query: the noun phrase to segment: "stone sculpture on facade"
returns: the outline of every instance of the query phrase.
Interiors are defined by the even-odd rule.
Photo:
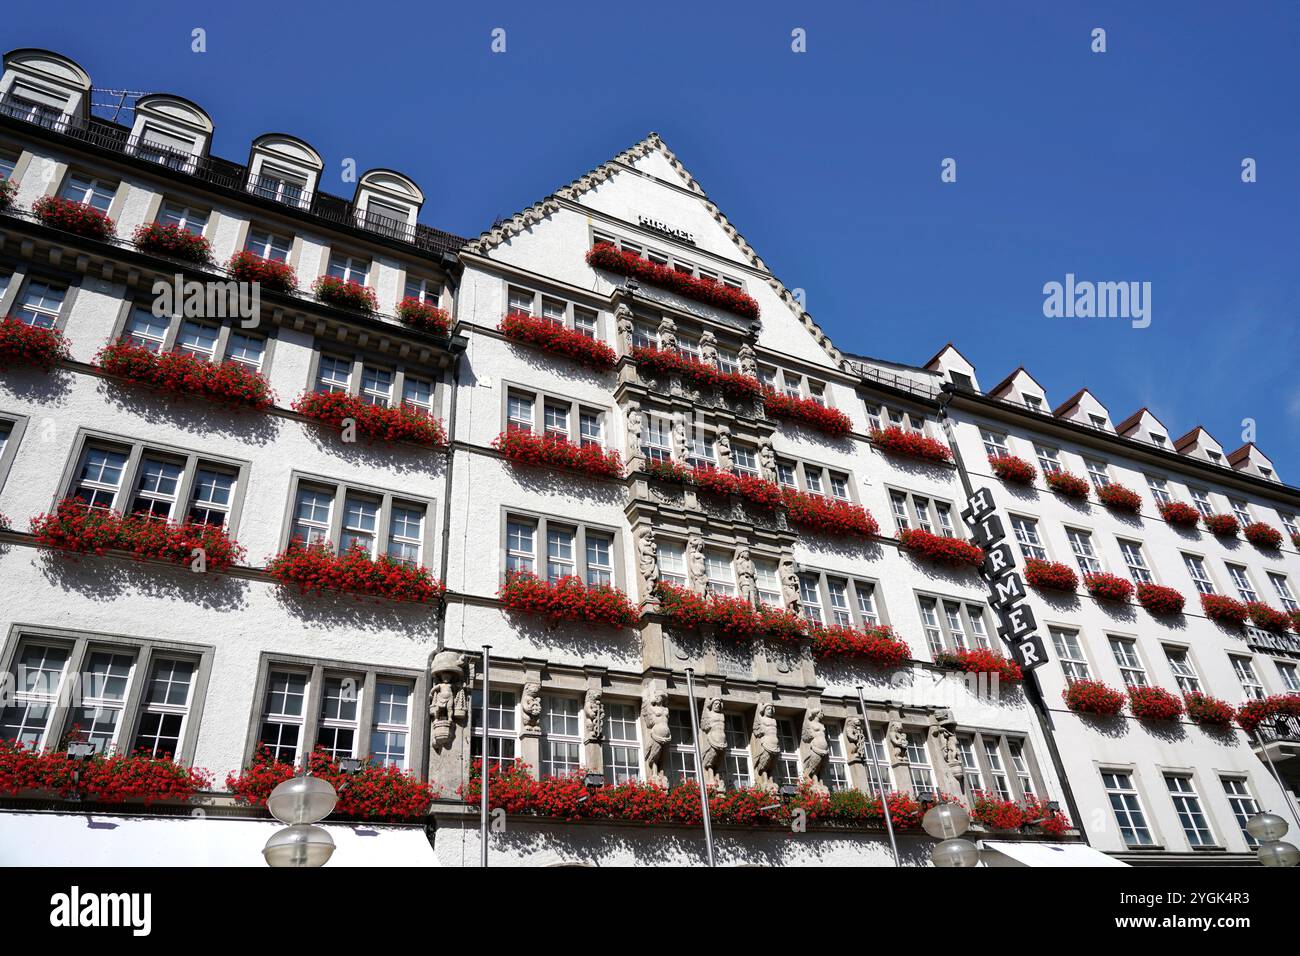
[[[674,352],[678,350],[678,342],[675,322],[669,317],[665,316],[661,321],[658,327],[658,340],[660,349]]]
[[[802,742],[808,747],[803,757],[802,764],[803,774],[810,779],[819,779],[830,751],[830,747],[822,710],[818,705],[812,705],[807,708],[804,716],[801,735]]]
[[[583,713],[585,718],[584,743],[601,743],[604,738],[605,711],[600,691],[592,687],[586,691]]]
[[[744,343],[739,350],[739,362],[742,373],[749,376],[756,378],[758,377],[756,354],[753,348],[748,343]]]
[[[633,348],[634,332],[634,321],[632,309],[625,303],[620,302],[614,313],[617,338],[621,354],[630,354]]]
[[[780,742],[777,722],[775,716],[775,707],[771,702],[758,704],[753,724],[751,753],[756,779],[770,781],[772,771],[780,753]]]
[[[671,739],[671,734],[668,721],[669,711],[666,692],[649,688],[643,694],[641,714],[645,737],[644,756],[650,777],[655,781],[662,781],[666,779],[662,761],[665,750]]]
[[[891,766],[906,763],[907,759],[908,737],[900,719],[891,719],[888,724],[886,736]]]
[[[653,528],[647,527],[636,536],[638,570],[644,586],[645,593],[649,596],[659,579],[658,551],[657,544]]]
[[[702,537],[692,535],[688,540],[687,551],[687,559],[692,591],[704,595],[708,590],[708,578],[704,544]]]
[[[782,558],[780,566],[780,578],[784,603],[786,608],[797,613],[800,609],[800,592],[798,572],[792,557],[787,556]]]
[[[846,748],[846,759],[849,764],[870,764],[871,760],[865,727],[863,720],[858,717],[850,717],[844,723],[844,737]]]
[[[523,685],[520,701],[520,711],[521,717],[520,736],[539,736],[541,731],[540,718],[542,710],[541,687],[540,682],[536,680],[528,680]]]
[[[932,724],[928,735],[941,756],[942,789],[947,793],[960,794],[964,789],[964,766],[958,744],[956,732],[957,723],[951,711],[946,708],[940,708],[931,715]]]
[[[672,432],[674,448],[674,457],[681,459],[686,458],[690,451],[687,438],[687,430],[686,417],[683,413],[679,413],[673,418]]]
[[[775,452],[771,439],[765,436],[759,442],[759,457],[760,473],[764,479],[775,482],[779,479]]]
[[[629,403],[626,414],[626,429],[627,445],[626,452],[628,460],[632,461],[640,458],[642,446],[643,416],[639,406],[635,403]]]
[[[716,337],[712,331],[706,330],[702,333],[700,340],[700,348],[701,360],[706,364],[717,367],[718,361],[718,350]]]
[[[732,469],[733,456],[730,427],[724,425],[719,425],[716,430],[715,445],[719,471],[730,473]]]
[[[722,699],[718,697],[709,697],[705,701],[701,715],[699,728],[700,732],[701,761],[706,773],[706,782],[713,782],[719,775],[719,767],[727,747],[726,725]]]
[[[747,601],[753,601],[756,591],[756,570],[749,547],[743,546],[737,551],[734,561],[734,566],[740,594]]]
[[[464,722],[468,716],[469,706],[465,688],[466,672],[466,659],[464,655],[454,651],[445,650],[436,654],[430,666],[431,686],[429,697],[429,714],[432,726],[432,744],[439,753],[452,743],[455,724]]]

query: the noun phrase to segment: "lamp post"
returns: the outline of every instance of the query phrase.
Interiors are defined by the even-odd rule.
[[[1262,865],[1270,867],[1293,867],[1300,863],[1300,849],[1280,839],[1288,832],[1289,826],[1286,820],[1276,814],[1261,812],[1251,817],[1246,823],[1246,829],[1259,843],[1257,856]]]
[[[695,764],[699,786],[706,845],[707,865],[711,867],[716,866],[707,788],[705,784],[699,739],[698,718],[696,711],[696,700],[693,683],[693,668],[687,667],[685,671],[687,685],[694,751]]]
[[[481,791],[480,822],[481,866],[486,868],[488,864],[489,812],[489,740],[487,732],[490,701],[489,672],[489,657],[490,645],[484,645],[482,651],[483,677],[483,691],[480,732],[482,736],[480,775]]]
[[[337,803],[338,796],[333,786],[322,778],[309,775],[291,777],[277,785],[267,799],[268,809],[277,820],[288,825],[271,835],[262,852],[268,865],[274,868],[322,866],[331,858],[335,845],[328,831],[314,824],[328,816]]]
[[[885,772],[879,765],[876,756],[870,722],[867,713],[862,684],[856,687],[862,717],[866,748],[870,758],[873,771],[876,777],[882,809],[882,813],[895,867],[901,866],[888,803],[885,782]]]
[[[966,809],[957,804],[940,803],[930,808],[923,817],[922,826],[929,835],[942,841],[931,850],[931,861],[937,867],[963,868],[976,866],[980,859],[979,851],[975,844],[959,837],[969,829],[969,816]]]

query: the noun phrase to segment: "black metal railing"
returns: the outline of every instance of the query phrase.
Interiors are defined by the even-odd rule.
[[[890,372],[860,363],[851,362],[850,366],[859,377],[865,380],[908,392],[928,400],[936,400],[939,394],[939,387],[920,382],[911,377]]]
[[[1300,717],[1292,715],[1279,715],[1260,722],[1256,729],[1258,735],[1266,743],[1281,743],[1300,744]]]

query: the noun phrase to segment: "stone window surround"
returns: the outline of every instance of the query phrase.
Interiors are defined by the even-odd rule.
[[[623,546],[624,533],[620,527],[582,519],[570,519],[525,508],[501,505],[499,511],[499,549],[498,572],[500,584],[505,582],[508,551],[508,523],[512,518],[530,521],[535,524],[534,543],[534,573],[542,580],[546,580],[546,532],[549,524],[554,523],[574,531],[574,574],[587,581],[586,552],[586,532],[590,530],[609,535],[612,540],[611,554],[613,587],[627,594]]]
[[[269,375],[275,353],[278,331],[276,326],[260,317],[256,326],[245,328],[240,317],[217,317],[173,315],[159,318],[168,322],[168,330],[159,352],[174,351],[182,324],[189,320],[218,325],[218,337],[212,361],[219,364],[225,361],[232,331],[263,339],[264,349],[261,364],[257,371],[265,377]],[[152,313],[151,293],[143,290],[136,290],[125,295],[119,303],[110,342],[121,342],[127,338],[127,326],[134,309],[139,308]],[[70,311],[69,302],[65,300],[65,305],[60,315],[62,320],[63,313]]]
[[[705,331],[712,332],[717,340],[718,349],[737,356],[735,362],[739,365],[738,352],[745,343],[756,348],[756,342],[741,330],[729,325],[720,324],[700,316],[670,312],[666,307],[662,308],[644,299],[636,299],[626,303],[632,308],[634,325],[643,334],[658,343],[658,327],[663,318],[671,318],[676,326],[676,333],[679,339],[687,339],[698,345],[700,339]],[[655,311],[649,311],[652,304]]]
[[[599,415],[601,424],[601,447],[616,447],[610,440],[614,427],[614,417],[609,406],[572,398],[556,392],[548,391],[503,378],[500,382],[502,395],[499,431],[507,431],[511,423],[509,416],[509,400],[512,394],[525,396],[533,402],[533,434],[540,435],[545,434],[544,407],[547,403],[566,406],[569,412],[568,438],[576,444],[581,440],[579,416],[580,412],[593,412]]]
[[[502,296],[502,316],[510,312],[510,291],[514,289],[532,294],[532,304],[531,315],[535,318],[542,318],[542,299],[550,299],[563,302],[565,306],[564,327],[572,331],[575,327],[574,315],[575,307],[585,309],[595,314],[596,324],[594,341],[606,342],[607,321],[604,308],[576,301],[570,294],[557,294],[546,290],[545,284],[530,274],[527,280],[522,281],[514,275],[500,279]]]
[[[19,646],[26,640],[67,646],[70,651],[61,694],[66,687],[66,675],[82,673],[91,647],[132,649],[135,653],[134,670],[123,710],[123,720],[129,720],[129,730],[122,739],[133,740],[138,728],[144,689],[153,658],[157,656],[185,658],[196,662],[188,711],[176,759],[183,764],[192,763],[216,649],[210,645],[66,628],[14,623],[0,650],[0,673],[11,673]],[[66,700],[60,700],[54,709],[49,726],[61,730],[67,726],[71,708]]]
[[[996,618],[991,613],[986,599],[982,597],[972,598],[947,595],[928,590],[918,589],[914,591],[919,615],[922,601],[927,599],[935,602],[935,612],[946,651],[953,652],[959,650],[953,638],[947,617],[945,603],[957,603],[960,608],[967,649],[979,649],[975,639],[975,632],[971,626],[970,608],[974,606],[982,610],[983,632],[985,640],[993,650],[997,650],[995,639],[997,633]],[[922,614],[922,635],[928,650],[929,642],[924,634],[925,626]]]
[[[1034,795],[1040,799],[1047,799],[1043,775],[1031,743],[1026,734],[985,728],[970,728],[958,727],[957,736],[971,738],[984,792],[995,793],[992,787],[993,772],[985,749],[985,741],[996,741],[1002,764],[1001,775],[1007,778],[1011,799],[1019,802],[1025,799],[1025,794],[1012,758],[1010,746],[1011,742],[1019,742],[1034,791]],[[964,795],[969,803],[971,787],[966,783]]]
[[[1044,533],[1043,519],[1016,508],[1009,508],[1007,512],[1006,531],[1005,541],[1014,545],[1019,554],[1022,546],[1016,534],[1013,520],[1018,519],[1031,523],[1038,536],[1038,546],[1045,552],[1047,560],[1055,561],[1054,549],[1049,536]]]
[[[53,328],[63,331],[76,302],[84,276],[61,268],[43,268],[33,271],[29,261],[0,261],[0,268],[13,270],[9,273],[7,286],[0,298],[0,316],[8,316],[14,311],[20,298],[20,293],[25,293],[30,281],[41,281],[65,287],[65,295]]]
[[[363,757],[369,748],[370,732],[373,726],[373,707],[376,681],[380,678],[392,678],[412,685],[408,733],[407,768],[423,777],[427,766],[428,730],[427,702],[429,691],[427,670],[376,664],[362,664],[335,659],[262,651],[259,656],[256,682],[252,699],[243,759],[246,767],[256,751],[261,726],[267,685],[271,671],[277,669],[309,673],[308,693],[304,708],[303,732],[299,742],[299,755],[309,754],[315,745],[319,728],[322,685],[325,676],[360,676],[362,680],[362,705],[358,710],[358,754]]]
[[[832,624],[828,579],[834,579],[846,582],[848,586],[849,607],[854,627],[861,628],[868,626],[862,617],[856,598],[856,592],[859,587],[869,588],[880,626],[890,625],[890,620],[885,603],[883,590],[878,579],[857,574],[800,565],[797,569],[800,576],[809,575],[818,577],[817,589],[824,623]],[[769,558],[768,554],[760,557]]]
[[[795,458],[777,451],[776,456],[778,465],[793,465],[796,478],[796,487],[803,492],[820,495],[829,499],[846,501],[856,504],[861,504],[857,481],[854,473],[850,468],[830,465],[803,458]],[[844,499],[835,497],[831,489],[831,478],[832,474],[845,480],[849,496]],[[813,492],[808,489],[807,475],[809,471],[814,469],[818,472],[822,485],[821,492]]]
[[[897,426],[921,435],[932,437],[933,414],[920,407],[904,402],[884,401],[862,396],[864,414],[867,419],[868,429],[874,428],[871,419],[874,417],[879,419],[882,428]],[[912,422],[914,416],[920,418],[922,425],[920,431],[914,428]],[[904,423],[900,425],[892,420],[894,413],[904,417]]]
[[[1153,772],[1159,775],[1161,791],[1168,800],[1168,805],[1177,823],[1177,830],[1190,852],[1221,852],[1225,850],[1224,837],[1225,832],[1240,831],[1233,816],[1233,831],[1226,831],[1220,824],[1211,808],[1208,796],[1210,792],[1203,785],[1201,775],[1195,767],[1167,765],[1157,762],[1153,768]],[[1187,841],[1187,836],[1173,800],[1173,795],[1168,789],[1166,781],[1167,777],[1182,777],[1190,780],[1203,817],[1212,835],[1213,842],[1200,846],[1192,846]],[[1148,820],[1148,827],[1155,838],[1155,829]],[[1214,773],[1215,780],[1219,780],[1219,774]]]
[[[934,506],[940,504],[947,505],[954,538],[964,540],[962,529],[964,522],[960,520],[957,507],[952,500],[929,493],[891,485],[885,485],[884,489],[891,519],[897,524],[897,517],[893,508],[893,494],[897,493],[905,496],[910,528],[919,530],[922,526],[918,516],[915,499],[919,497],[928,501],[932,509],[929,522],[932,533],[943,535],[942,527],[938,519],[938,513]]]
[[[27,415],[0,411],[0,422],[6,423],[11,427],[4,445],[3,453],[0,453],[0,490],[2,490],[18,451],[21,442],[25,434],[29,419]]]
[[[88,178],[109,181],[116,179],[117,187],[106,214],[117,223],[120,218],[127,201],[127,195],[130,190],[123,188],[126,183],[120,176],[114,175],[112,170],[101,167],[99,172],[91,171],[90,167],[77,163],[72,164],[55,160],[44,196],[58,197],[72,175],[80,175]],[[150,214],[144,218],[143,222],[152,222],[156,216],[157,209],[162,197],[161,191],[153,194],[149,210]]]
[[[1115,812],[1110,803],[1110,791],[1106,788],[1102,774],[1107,773],[1123,774],[1129,777],[1131,790],[1136,794],[1139,807],[1142,813],[1146,829],[1150,835],[1152,842],[1146,845],[1125,845],[1129,851],[1141,850],[1145,852],[1160,851],[1166,849],[1157,821],[1150,810],[1153,806],[1144,780],[1141,776],[1137,765],[1110,761],[1094,760],[1093,764],[1097,774],[1097,783],[1112,821],[1115,821]],[[1162,776],[1161,781],[1161,792],[1165,790]],[[1156,767],[1155,771],[1160,772],[1162,768]]]
[[[743,291],[745,287],[744,280],[711,266],[705,267],[698,265],[699,260],[679,256],[672,252],[664,252],[636,239],[625,239],[612,233],[589,226],[589,248],[594,248],[597,242],[609,243],[617,248],[635,252],[640,256],[675,269],[680,265],[698,279],[701,271],[713,275],[721,283]]]
[[[443,368],[426,366],[399,357],[317,337],[312,346],[305,391],[317,391],[322,353],[351,360],[348,395],[360,396],[364,366],[381,367],[393,371],[392,408],[401,404],[407,374],[430,381],[432,389],[432,414],[436,417],[443,404],[446,384]]]
[[[236,473],[236,483],[227,517],[226,528],[236,538],[251,471],[251,462],[220,455],[213,455],[155,441],[133,438],[117,433],[82,427],[77,430],[58,484],[54,504],[69,496],[76,481],[77,471],[87,445],[111,445],[123,447],[129,455],[115,499],[115,509],[123,510],[121,499],[135,490],[141,460],[147,451],[162,456],[182,460],[184,464],[183,476],[177,490],[177,514],[173,516],[173,521],[187,514],[198,467],[200,463],[210,463]]]
[[[393,504],[408,504],[424,509],[421,550],[422,566],[430,569],[429,559],[434,553],[436,515],[434,498],[395,492],[349,480],[332,478],[295,469],[290,474],[286,504],[280,536],[280,551],[286,549],[290,543],[299,489],[304,484],[334,488],[334,502],[330,512],[330,542],[335,548],[341,539],[344,507],[347,496],[352,494],[380,500],[380,511],[375,533],[376,554],[386,554]]]

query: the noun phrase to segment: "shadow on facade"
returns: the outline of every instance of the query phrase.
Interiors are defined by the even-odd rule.
[[[75,592],[96,601],[106,602],[119,600],[128,593],[186,603],[212,610],[235,612],[247,611],[248,581],[218,573],[200,573],[164,564],[107,556],[41,553],[36,562],[44,578],[64,591]]]
[[[440,478],[445,470],[446,454],[442,449],[436,450],[412,444],[395,444],[367,439],[359,434],[355,442],[344,442],[339,431],[332,426],[314,422],[295,423],[303,429],[308,439],[318,452],[360,467],[386,469],[402,473],[421,473]]]
[[[281,422],[280,418],[250,409],[227,407],[197,399],[169,398],[146,387],[101,380],[98,390],[106,403],[131,414],[150,424],[171,424],[206,438],[214,434],[235,439],[250,445],[263,446],[271,443],[280,434]]]
[[[307,628],[333,631],[344,628],[360,631],[399,632],[416,642],[435,642],[437,627],[437,608],[432,604],[411,604],[370,597],[327,592],[302,593],[295,587],[278,587],[275,592],[277,605]]]

